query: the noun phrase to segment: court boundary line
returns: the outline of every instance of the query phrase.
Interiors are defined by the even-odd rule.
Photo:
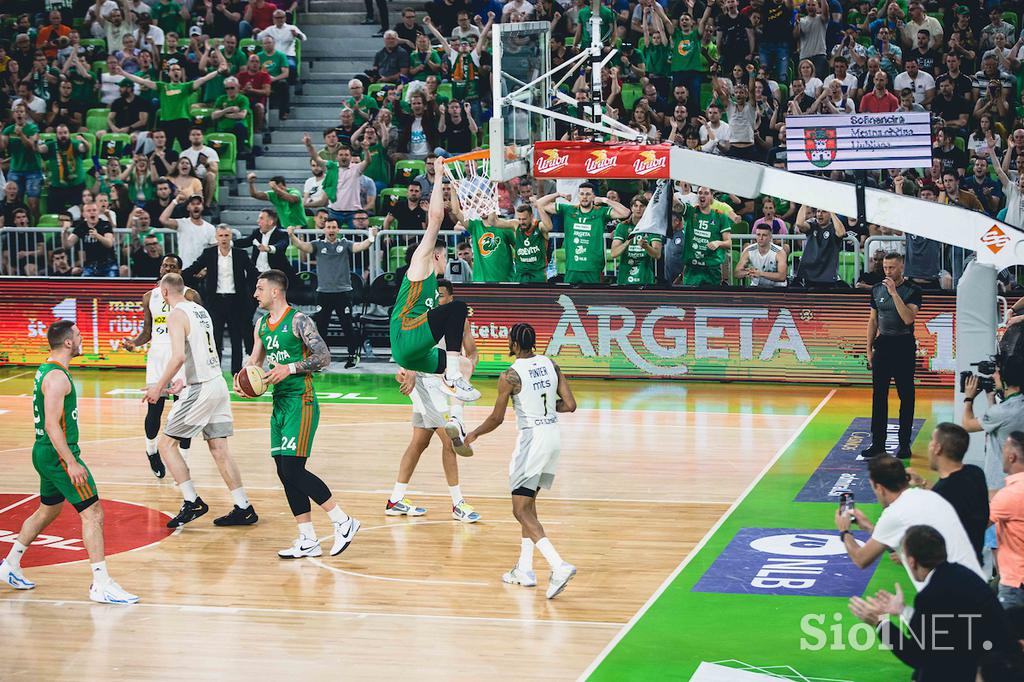
[[[785,453],[795,442],[836,393],[837,389],[832,388],[828,393],[769,461],[741,494],[722,515],[641,607],[615,635],[577,679],[583,681],[590,677],[598,667],[661,596],[705,546],[713,536]]]
[[[179,609],[184,611],[236,613],[243,612],[274,614],[345,616],[357,618],[385,618],[468,621],[534,625],[538,624],[604,628],[621,627],[621,623],[607,621],[563,620],[536,618],[508,618],[477,616],[464,616],[448,614],[428,614],[364,611],[334,610],[315,610],[260,607],[153,603],[141,601],[138,603],[121,607],[126,610],[142,608],[169,609]],[[82,605],[97,608],[104,608],[90,600],[33,598],[27,597],[5,599],[1,604],[28,604],[62,606],[67,605]]]
[[[0,514],[7,512],[20,506],[39,496],[38,492],[29,495],[23,499],[5,507],[0,510]]]
[[[19,377],[27,375],[32,373],[32,371],[27,371],[18,373],[11,376],[0,379],[0,383],[3,383]]]

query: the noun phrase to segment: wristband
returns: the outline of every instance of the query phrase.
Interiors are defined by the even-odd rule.
[[[294,374],[297,372],[296,363],[293,362],[288,365],[289,372],[290,374]]]
[[[846,535],[850,535],[850,531],[848,530],[845,530],[841,531],[839,536],[841,541],[845,542],[845,537]]]
[[[973,404],[974,398],[975,397],[965,397],[963,400],[964,403],[968,403]]]

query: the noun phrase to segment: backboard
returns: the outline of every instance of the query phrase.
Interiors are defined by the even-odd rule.
[[[490,172],[492,180],[501,181],[528,174],[531,170],[533,143],[538,140],[550,140],[554,138],[554,120],[544,114],[515,108],[506,98],[545,110],[552,105],[550,70],[550,23],[542,21],[507,24],[494,24],[492,28],[492,70],[493,116],[489,122]]]

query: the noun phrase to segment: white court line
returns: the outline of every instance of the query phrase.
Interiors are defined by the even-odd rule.
[[[39,494],[30,494],[29,496],[2,509],[0,509],[0,513],[3,513],[15,508],[37,497]]]
[[[832,389],[806,418],[800,426],[780,448],[743,492],[665,580],[646,602],[619,631],[581,675],[577,680],[586,680],[662,594],[706,544],[736,509],[794,442],[836,393],[836,389]]]
[[[197,605],[152,603],[144,601],[136,604],[118,607],[125,610],[148,608],[155,609],[177,609],[187,612],[222,613],[227,615],[245,612],[267,614],[289,614],[305,616],[344,616],[358,618],[378,618],[419,619],[449,621],[467,621],[534,625],[550,625],[613,628],[621,627],[621,623],[601,621],[512,618],[385,612],[370,612],[335,610],[317,610],[249,607],[240,606],[236,607]],[[29,597],[13,597],[0,602],[4,605],[52,605],[56,606],[75,605],[103,608],[88,600],[74,600],[40,599]]]
[[[33,373],[30,371],[25,371],[27,372],[22,372],[11,376],[0,379],[0,383],[3,383],[19,377],[27,375]]]

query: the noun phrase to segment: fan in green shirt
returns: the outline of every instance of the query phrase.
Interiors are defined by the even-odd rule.
[[[639,197],[633,200],[631,219],[618,224],[614,230],[610,256],[620,259],[617,270],[617,283],[628,285],[646,285],[655,283],[655,264],[661,257],[664,237],[656,233],[633,233],[646,208],[646,203]]]
[[[592,14],[591,8],[588,4],[578,11],[575,45],[581,48],[588,48],[591,42],[590,33],[590,21]],[[616,26],[616,16],[613,10],[603,3],[598,13],[601,20],[601,43],[607,43]]]
[[[250,171],[247,175],[250,196],[258,200],[269,201],[274,207],[279,217],[280,225],[286,228],[291,227],[297,227],[305,229],[307,222],[302,202],[302,193],[296,189],[288,188],[284,176],[275,176],[268,181],[269,192],[258,191],[255,186],[256,174]]]
[[[238,81],[232,78],[225,81],[225,86],[231,89],[218,98],[214,104],[211,116],[215,123],[214,128],[215,132],[234,132],[237,126],[241,125],[246,131],[245,139],[248,137],[248,115],[251,111],[250,101],[247,96],[238,94]]]
[[[150,15],[154,23],[165,32],[173,32],[182,37],[186,35],[185,17],[188,16],[187,12],[183,15],[181,5],[173,0],[158,0],[160,1],[150,6]]]
[[[354,118],[354,123],[357,127],[361,126],[374,116],[375,112],[379,111],[379,105],[375,99],[366,95],[361,95],[358,99],[352,95],[344,100],[344,106],[353,110]],[[353,86],[350,84],[350,92]]]
[[[365,169],[364,174],[380,186],[387,187],[391,181],[391,165],[389,161],[386,148],[380,143],[377,129],[370,125],[365,125],[360,138],[358,132],[354,137],[359,139],[362,154],[368,154],[370,158],[369,162]]]
[[[260,60],[262,68],[273,78],[279,76],[283,70],[289,68],[289,66],[286,55],[282,52],[275,49],[273,52],[268,53],[261,49],[257,54]]]
[[[672,47],[671,72],[690,71],[703,71],[700,52],[701,36],[699,28],[695,26],[692,17],[685,13],[680,19],[680,25],[673,34],[671,42]]]
[[[14,122],[4,128],[0,134],[0,142],[7,151],[10,157],[9,171],[27,173],[41,172],[41,160],[35,146],[38,138],[39,129],[35,124],[28,121],[24,106],[17,106],[14,110]]]
[[[65,189],[84,185],[86,176],[85,169],[85,162],[89,155],[89,147],[82,135],[77,135],[72,138],[67,127],[62,124],[56,127],[56,139],[45,143],[39,143],[38,150],[46,162],[47,180],[50,187]]]
[[[218,71],[212,71],[194,81],[184,81],[184,72],[180,64],[172,64],[169,68],[169,81],[154,81],[124,72],[119,66],[115,67],[115,73],[123,76],[143,88],[157,91],[159,99],[160,115],[161,122],[165,122],[191,119],[190,108],[193,93],[219,74],[223,75],[227,70],[227,64],[221,64]]]
[[[719,286],[722,281],[722,265],[731,246],[731,233],[732,223],[727,215],[714,209],[712,205],[712,193],[708,187],[699,187],[697,193],[697,206],[684,205],[685,237],[683,260],[684,267],[683,284],[687,286]]]
[[[410,66],[409,68],[410,80],[417,81],[425,81],[427,77],[432,74],[440,74],[443,62],[439,53],[430,48],[429,40],[425,34],[421,34],[422,40],[418,37],[417,43],[426,43],[422,51],[418,45],[417,50],[411,53],[409,59]],[[433,65],[432,69],[429,65]]]
[[[595,185],[585,181],[579,188],[579,204],[568,203],[569,196],[562,194],[550,194],[537,200],[537,208],[550,214],[557,214],[561,217],[566,259],[565,283],[599,283],[605,267],[605,247],[606,225],[610,219],[623,220],[630,216],[630,210],[617,201],[595,196]],[[557,198],[562,198],[565,203],[555,204]]]

